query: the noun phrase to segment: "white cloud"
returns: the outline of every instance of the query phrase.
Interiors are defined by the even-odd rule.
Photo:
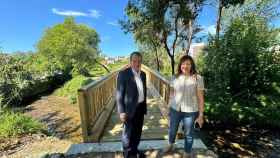
[[[99,11],[95,10],[89,10],[90,13],[88,15],[91,17],[95,18],[99,18],[101,15]]]
[[[108,25],[116,26],[120,26],[119,25],[116,21],[110,21],[112,22],[107,22]]]
[[[54,8],[52,8],[52,12],[55,14],[65,16],[78,16],[89,17],[98,18],[102,15],[98,12],[100,11],[94,10],[89,10],[89,13],[82,12],[78,11],[68,10],[61,10]]]

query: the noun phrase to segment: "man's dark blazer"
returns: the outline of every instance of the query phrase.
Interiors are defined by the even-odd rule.
[[[136,112],[136,108],[138,104],[138,96],[139,96],[135,79],[134,80],[134,75],[131,67],[130,67],[119,72],[117,80],[117,84],[116,101],[119,113],[126,113],[128,116],[128,118],[132,118]],[[146,75],[142,70],[140,75],[143,84],[144,96],[144,104],[140,105],[144,107],[141,108],[144,111],[142,111],[145,115],[147,112],[147,105],[146,100],[147,92]]]

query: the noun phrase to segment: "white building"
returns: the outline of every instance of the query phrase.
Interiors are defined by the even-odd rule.
[[[195,43],[191,44],[189,52],[189,55],[193,57],[195,59],[196,59],[206,46],[206,44],[204,43]]]

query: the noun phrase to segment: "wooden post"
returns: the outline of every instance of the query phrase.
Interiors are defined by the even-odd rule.
[[[89,130],[88,131],[89,126],[88,125],[89,121],[88,112],[88,96],[87,96],[85,91],[80,89],[78,91],[78,102],[80,110],[81,123],[83,139],[83,142],[88,142]]]

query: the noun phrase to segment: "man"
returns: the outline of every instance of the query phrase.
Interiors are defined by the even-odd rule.
[[[146,83],[146,75],[141,69],[142,55],[138,52],[133,52],[130,56],[130,66],[118,74],[116,100],[120,119],[124,126],[122,136],[122,141],[124,152],[124,158],[134,157],[138,156],[143,157],[144,155],[138,151],[138,146],[140,142],[143,124],[144,116],[147,112],[146,96],[147,92]]]

